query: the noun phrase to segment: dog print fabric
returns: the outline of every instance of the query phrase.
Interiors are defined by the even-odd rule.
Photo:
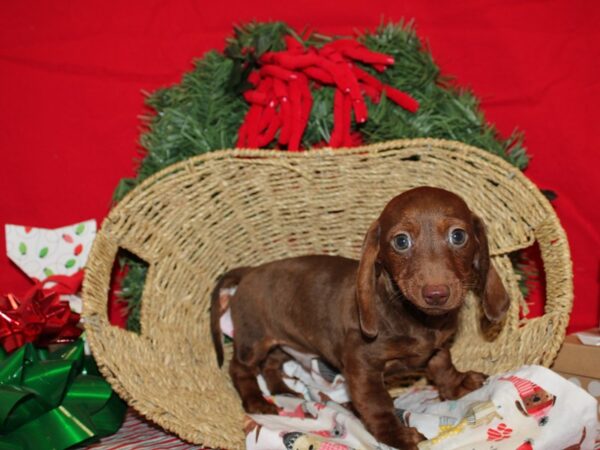
[[[550,370],[539,366],[524,366],[518,370],[491,377],[483,387],[455,401],[440,401],[435,388],[428,386],[416,387],[408,390],[394,400],[396,414],[407,425],[415,427],[429,439],[419,444],[421,450],[461,449],[468,450],[526,450],[593,449],[597,428],[597,401],[583,390]],[[315,358],[309,368],[290,360],[285,364],[286,384],[303,395],[304,399],[284,396],[267,397],[280,408],[279,415],[252,415],[248,418],[246,446],[250,450],[321,450],[374,449],[389,450],[388,446],[378,443],[344,404],[349,401],[342,376],[330,374],[327,369],[321,374],[321,366]]]

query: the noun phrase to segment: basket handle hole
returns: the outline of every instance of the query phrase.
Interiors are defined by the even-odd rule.
[[[119,247],[114,260],[111,276],[109,299],[107,303],[109,321],[111,325],[126,329],[137,334],[141,334],[141,324],[140,317],[142,296],[150,264],[129,250]]]
[[[514,269],[519,272],[521,277],[519,285],[522,294],[525,300],[525,304],[519,308],[519,319],[531,319],[537,317],[543,316],[545,307],[546,276],[538,243],[536,241],[533,245],[509,254]]]

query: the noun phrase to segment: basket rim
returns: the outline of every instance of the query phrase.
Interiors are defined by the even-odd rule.
[[[519,169],[497,155],[478,147],[455,140],[432,138],[413,138],[392,140],[352,147],[342,147],[338,148],[324,147],[293,152],[269,149],[247,148],[227,148],[210,151],[194,156],[172,164],[156,172],[143,180],[124,196],[109,213],[109,215],[122,204],[126,203],[129,197],[139,190],[143,190],[168,174],[205,161],[225,159],[232,157],[243,157],[248,160],[254,162],[261,160],[286,160],[297,162],[307,158],[316,158],[324,156],[341,157],[363,153],[373,154],[392,149],[404,149],[413,146],[422,146],[437,147],[449,150],[475,154],[482,159],[514,174],[532,190],[548,212],[555,213],[550,203],[535,184]]]
[[[374,155],[390,150],[403,150],[412,147],[434,147],[459,153],[475,155],[483,161],[491,164],[508,173],[512,179],[522,184],[534,198],[538,205],[542,207],[545,213],[552,218],[558,233],[566,238],[566,233],[554,208],[535,183],[522,171],[499,156],[483,149],[459,141],[434,138],[413,138],[384,141],[356,147],[345,147],[339,148],[325,147],[294,152],[267,149],[247,148],[237,148],[221,149],[208,152],[188,158],[170,165],[156,172],[143,180],[115,204],[103,222],[107,221],[114,215],[118,215],[123,207],[129,202],[130,197],[152,186],[172,173],[184,170],[191,170],[195,166],[207,162],[235,158],[255,164],[260,161],[266,163],[275,160],[280,164],[282,160],[294,163],[300,163],[307,158],[334,157],[342,158],[346,156],[366,153]],[[519,250],[523,246],[517,246],[505,249],[501,254]],[[565,250],[570,261],[571,257],[569,245],[566,245]],[[286,165],[289,170],[300,172],[297,168],[291,165]]]

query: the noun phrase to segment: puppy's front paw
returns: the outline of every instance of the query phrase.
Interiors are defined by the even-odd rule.
[[[462,374],[461,375],[456,384],[451,385],[451,384],[440,386],[438,386],[440,397],[445,400],[455,400],[481,387],[487,378],[485,374],[473,371],[469,371]]]
[[[413,427],[402,426],[400,430],[395,432],[392,429],[385,433],[379,433],[376,436],[377,440],[383,443],[398,449],[407,450],[417,450],[419,442],[426,440],[426,437],[419,432]]]
[[[419,432],[416,428],[412,427],[404,427],[403,431],[400,436],[400,445],[396,447],[400,449],[414,450],[418,450],[418,443],[426,440],[426,437]]]
[[[465,373],[465,377],[460,385],[467,391],[467,393],[480,388],[485,382],[487,378],[485,374],[473,371],[469,371]]]

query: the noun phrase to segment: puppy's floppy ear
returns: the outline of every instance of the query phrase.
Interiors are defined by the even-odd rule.
[[[357,274],[356,297],[359,314],[359,320],[362,333],[369,338],[377,337],[378,331],[375,300],[376,295],[376,280],[377,276],[375,267],[379,252],[380,226],[377,220],[370,227],[363,242],[362,253]]]
[[[473,216],[475,236],[478,242],[478,247],[474,262],[475,269],[478,273],[478,281],[476,287],[476,293],[481,299],[484,313],[487,319],[493,323],[498,323],[503,319],[510,305],[510,300],[499,276],[492,264],[490,260],[488,242],[484,223],[479,217]]]

